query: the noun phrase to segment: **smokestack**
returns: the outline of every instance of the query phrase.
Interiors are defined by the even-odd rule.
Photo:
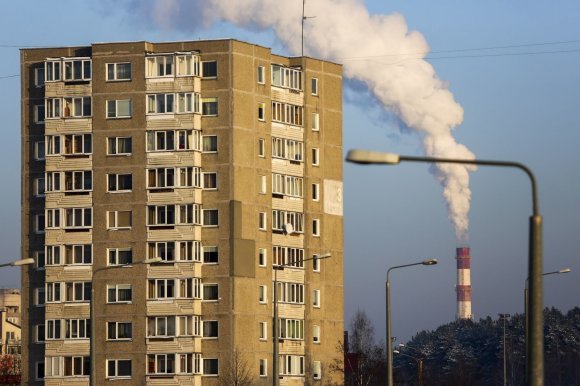
[[[470,265],[471,260],[469,247],[456,248],[457,270],[457,283],[456,287],[457,297],[457,319],[472,319],[471,296]]]

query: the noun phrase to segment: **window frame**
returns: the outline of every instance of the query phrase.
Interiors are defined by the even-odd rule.
[[[120,230],[131,229],[133,224],[132,223],[132,210],[117,210],[113,211],[107,211],[107,230]],[[129,213],[129,225],[120,225],[120,218],[122,214],[126,215],[126,213]]]
[[[106,288],[106,304],[132,304],[133,292],[132,284],[126,284],[108,284]],[[119,300],[120,291],[125,291],[130,290],[130,300]],[[109,296],[111,288],[112,290],[113,288],[115,296],[112,301]]]
[[[312,297],[313,295],[312,307],[315,308],[321,308],[321,290],[319,289],[313,289]]]
[[[129,173],[107,173],[106,178],[107,176],[107,193],[126,193],[132,191],[132,173],[128,172]],[[130,187],[128,188],[124,187],[127,182],[121,183],[121,179],[122,180],[129,177]],[[112,190],[111,183],[111,178],[115,179],[114,180],[114,185]],[[119,188],[120,185],[122,184],[124,188]]]
[[[133,249],[130,247],[118,247],[116,248],[107,248],[107,266],[131,266],[133,263]],[[128,263],[121,263],[119,262],[121,257],[120,252],[126,252],[129,251],[130,253],[130,262]],[[116,263],[111,263],[111,259],[113,256]],[[113,251],[114,255],[110,255]]]
[[[133,341],[133,327],[131,321],[106,321],[106,341]],[[129,329],[130,337],[119,337],[119,333],[121,325],[128,325]],[[114,326],[114,336],[110,336],[111,326]]]
[[[115,62],[111,63],[106,63],[106,67],[105,71],[106,75],[106,81],[111,82],[118,82],[131,81],[132,79],[132,63],[130,62]],[[118,67],[121,65],[129,65],[129,77],[127,78],[120,78],[118,75]],[[110,66],[112,66],[112,72],[114,76],[111,80],[110,75]]]
[[[132,379],[132,360],[128,358],[123,358],[119,359],[106,359],[105,367],[106,369],[106,379]],[[128,375],[118,375],[119,369],[119,362],[128,362],[129,364],[130,374]],[[109,371],[109,364],[114,361],[115,370],[115,374],[111,375]]]
[[[261,65],[258,65],[257,68],[257,83],[260,84],[265,84],[266,74],[265,70],[265,66]]]
[[[208,60],[206,61],[201,61],[201,78],[204,79],[217,79],[219,71],[218,70],[218,61],[216,60]],[[215,70],[214,72],[213,70],[211,75],[207,75],[205,74],[206,70],[205,68],[207,63],[207,65],[211,64],[215,64]],[[213,66],[210,68],[213,69]],[[208,70],[210,69],[209,67]],[[215,76],[214,74],[215,71]]]
[[[206,208],[202,209],[202,226],[208,228],[214,228],[219,227],[219,210],[216,208]],[[214,213],[215,214],[215,224],[214,222],[208,223],[206,223],[206,213]],[[212,218],[214,217],[210,214],[209,217]]]
[[[107,137],[107,156],[128,156],[132,155],[132,137],[128,136],[130,137]],[[127,140],[130,148],[130,152],[119,152],[118,150],[120,142]],[[111,140],[113,140],[115,149],[111,149]],[[127,147],[127,145],[126,144],[121,147]],[[111,150],[114,150],[115,152],[111,152]]]
[[[106,110],[105,119],[125,119],[132,118],[133,111],[132,106],[132,99],[130,98],[128,99],[120,99],[106,100]],[[120,102],[128,102],[128,115],[119,115],[119,106]],[[111,102],[114,102],[114,111],[110,111]]]
[[[267,267],[267,249],[265,248],[259,248],[258,251],[258,266],[261,267]]]
[[[311,80],[311,95],[316,96],[320,95],[319,94],[319,79],[315,77],[312,77]]]

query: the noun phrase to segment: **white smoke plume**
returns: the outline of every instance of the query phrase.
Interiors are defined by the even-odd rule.
[[[370,15],[362,0],[307,0],[305,15],[317,17],[305,21],[304,51],[306,55],[330,59],[343,64],[344,76],[363,82],[387,110],[396,113],[403,123],[421,135],[425,154],[434,157],[463,158],[474,158],[473,153],[463,145],[456,142],[451,131],[463,121],[463,109],[454,99],[446,84],[438,78],[432,66],[423,59],[430,49],[420,32],[409,30],[403,16],[396,13],[388,15]],[[292,54],[301,55],[301,32],[302,0],[129,0],[130,11],[138,17],[155,21],[161,28],[189,31],[218,22],[227,22],[243,28],[260,29],[271,29]],[[438,182],[442,185],[450,219],[454,226],[458,240],[466,241],[471,193],[469,186],[469,172],[475,169],[469,166],[445,164],[437,164],[431,170]]]

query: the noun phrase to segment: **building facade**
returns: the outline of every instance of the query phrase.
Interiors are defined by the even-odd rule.
[[[208,385],[233,384],[241,375],[257,385],[272,383],[273,345],[273,267],[277,267],[279,323],[279,376],[281,385],[341,383],[341,377],[330,368],[342,358],[335,348],[343,333],[342,113],[342,78],[340,65],[304,57],[291,58],[274,55],[270,49],[234,40],[216,40],[163,43],[138,42],[93,44],[86,46],[21,50],[22,98],[22,256],[36,258],[36,266],[22,267],[23,385],[87,385],[91,375],[99,385],[115,380],[115,385]],[[95,351],[93,372],[90,352],[91,340]],[[330,259],[313,258],[330,253]]]
[[[0,288],[0,309],[4,309],[7,313],[6,317],[7,321],[17,325],[21,325],[20,321],[21,313],[20,315],[21,303],[21,293],[20,289],[16,288]]]

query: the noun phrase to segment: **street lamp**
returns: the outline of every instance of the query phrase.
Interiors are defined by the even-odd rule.
[[[500,312],[499,317],[503,319],[503,380],[504,386],[507,386],[507,370],[506,351],[506,319],[510,317],[511,315],[507,313],[501,313]]]
[[[0,268],[4,267],[15,266],[20,266],[33,264],[36,261],[32,258],[26,258],[28,259],[23,259],[14,261],[7,263],[0,264]]]
[[[391,321],[390,298],[390,284],[389,275],[392,270],[402,268],[420,265],[424,265],[428,266],[437,264],[437,259],[429,259],[424,261],[408,264],[395,266],[391,267],[387,270],[386,281],[386,330],[387,352],[387,386],[393,386],[393,373],[392,368],[393,360],[391,342]]]
[[[423,362],[425,358],[423,357],[416,357],[412,355],[407,354],[398,350],[393,350],[394,355],[395,354],[402,355],[413,359],[416,361],[418,370],[417,369],[418,373],[419,386],[423,386]],[[401,344],[398,346],[403,347],[407,347]],[[423,353],[418,352],[421,354]]]
[[[140,261],[126,264],[102,267],[97,269],[92,272],[91,294],[90,305],[90,369],[90,386],[97,386],[96,377],[96,347],[95,343],[96,335],[96,323],[94,319],[95,313],[95,276],[98,272],[110,269],[128,267],[133,265],[157,263],[163,261],[160,257],[158,257],[147,259]]]
[[[528,282],[529,277],[525,279],[524,300],[524,308],[525,330],[525,334],[526,354],[527,352],[528,338],[529,329],[527,316],[528,312]],[[564,268],[559,270],[550,272],[542,273],[542,276],[546,276],[556,274],[564,274],[573,271],[569,268]]]
[[[543,262],[542,253],[542,218],[539,212],[538,199],[535,176],[529,168],[521,163],[506,161],[467,159],[438,158],[432,157],[404,156],[396,154],[361,150],[350,150],[347,155],[346,160],[350,162],[362,164],[387,164],[391,165],[398,164],[402,161],[429,163],[447,163],[518,168],[527,174],[531,182],[532,200],[532,213],[529,224],[529,243],[528,276],[531,280],[529,291],[530,305],[530,312],[527,316],[527,321],[530,330],[526,356],[526,377],[529,381],[530,386],[544,386],[543,319],[543,302],[542,269]]]
[[[278,304],[277,287],[278,283],[277,278],[277,272],[284,269],[286,267],[305,262],[306,261],[327,259],[331,257],[330,252],[322,255],[309,258],[292,261],[287,264],[283,263],[278,265],[273,264],[274,276],[274,288],[273,293],[274,301],[273,308],[274,306],[273,315],[273,363],[273,386],[278,386],[279,384],[278,355],[279,345]],[[292,231],[287,232],[292,234]]]

